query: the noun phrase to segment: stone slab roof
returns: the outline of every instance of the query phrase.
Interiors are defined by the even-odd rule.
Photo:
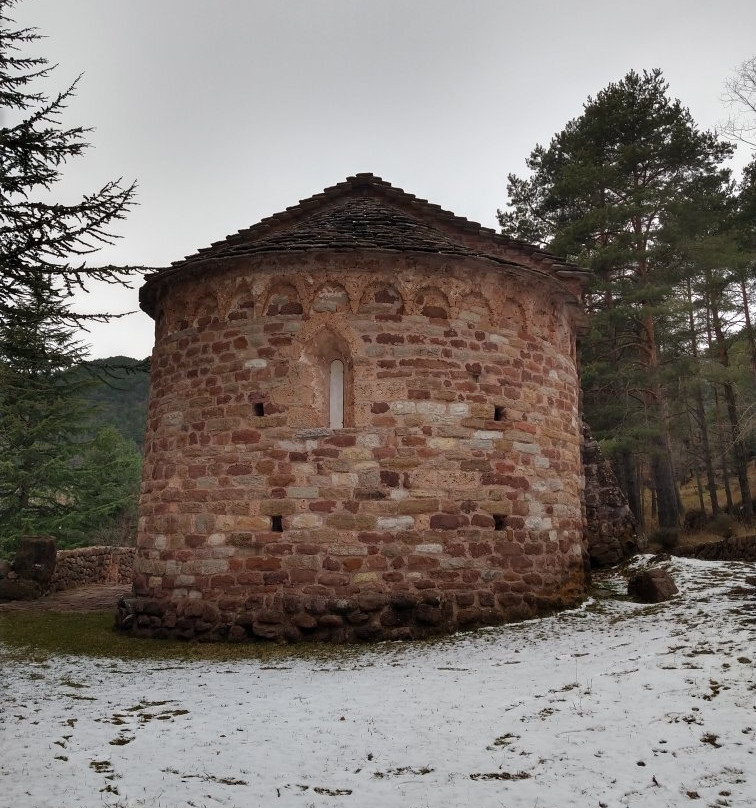
[[[147,277],[140,297],[144,305],[150,297],[154,284],[187,271],[202,271],[200,264],[210,265],[230,259],[261,254],[321,250],[337,251],[366,250],[418,252],[487,258],[501,264],[525,266],[564,279],[587,281],[588,272],[524,242],[499,234],[494,230],[455,214],[399,188],[370,173],[360,173],[261,221],[204,248]]]

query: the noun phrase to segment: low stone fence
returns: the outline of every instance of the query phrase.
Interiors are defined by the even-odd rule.
[[[756,534],[732,537],[716,542],[698,545],[692,548],[676,551],[677,555],[705,560],[732,561],[756,561]]]
[[[59,591],[94,583],[131,584],[133,565],[136,549],[132,547],[92,546],[68,550],[58,550],[55,568],[49,587],[49,591]]]

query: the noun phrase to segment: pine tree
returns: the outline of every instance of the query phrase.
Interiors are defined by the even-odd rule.
[[[671,261],[665,234],[670,207],[696,180],[721,174],[720,162],[731,153],[731,146],[718,142],[714,134],[699,131],[685,107],[668,97],[668,87],[659,69],[641,74],[632,71],[585,102],[583,114],[555,135],[548,147],[536,146],[526,164],[532,173],[524,179],[509,175],[509,210],[498,214],[504,233],[545,244],[549,250],[593,269],[594,283],[587,302],[593,315],[591,332],[583,342],[582,359],[586,417],[598,436],[609,438],[625,473],[633,509],[642,518],[637,466],[641,456],[649,459],[659,523],[664,527],[678,524],[679,504],[670,435],[670,415],[665,387],[667,378],[661,338],[675,312],[671,304],[680,281],[676,263]]]
[[[32,290],[0,320],[0,550],[9,555],[21,535],[42,533],[59,536],[65,519],[75,508],[78,475],[77,460],[85,445],[85,420],[87,413],[83,398],[90,380],[66,372],[82,361],[83,349],[72,337],[70,327],[60,323],[58,313],[62,305],[61,296],[53,296],[43,283],[36,293]]]
[[[100,280],[112,283],[124,283],[124,277],[138,270],[107,267],[88,267],[79,260],[113,240],[108,228],[123,216],[134,200],[135,184],[123,186],[120,180],[111,181],[74,204],[64,204],[51,198],[53,189],[67,161],[82,154],[87,147],[87,130],[81,127],[66,128],[61,125],[61,114],[74,94],[78,80],[50,98],[37,88],[49,78],[53,69],[45,58],[25,55],[24,50],[41,38],[34,29],[18,29],[7,15],[17,0],[0,0],[0,266],[3,272],[0,287],[0,318],[5,318],[13,308],[46,291],[50,302],[58,300],[58,319],[79,323],[85,318],[66,307],[66,298],[75,290],[84,288],[87,282]],[[108,319],[104,314],[94,318]]]
[[[77,478],[73,494],[74,498],[72,509],[61,522],[61,533],[70,543],[128,544],[135,538],[137,522],[137,509],[141,472],[141,456],[135,444],[122,436],[114,426],[107,426],[98,431],[93,440],[89,441],[77,459]]]
[[[18,28],[8,15],[17,0],[0,0],[0,550],[7,554],[21,534],[44,532],[70,539],[72,517],[81,498],[78,486],[88,473],[81,460],[86,453],[87,413],[82,398],[88,380],[83,374],[69,372],[84,359],[84,348],[73,336],[76,327],[90,319],[107,320],[109,314],[81,315],[70,309],[70,296],[94,280],[122,284],[139,268],[90,267],[84,262],[88,255],[112,241],[111,226],[122,219],[134,200],[135,187],[114,179],[71,205],[56,200],[53,193],[67,163],[87,149],[86,128],[62,126],[62,114],[75,92],[77,82],[49,97],[40,88],[51,76],[52,68],[44,57],[25,54],[40,38],[34,29]]]

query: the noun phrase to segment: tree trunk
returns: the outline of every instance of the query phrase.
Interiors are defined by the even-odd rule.
[[[650,422],[657,425],[659,434],[659,446],[651,452],[651,469],[654,488],[656,492],[656,503],[659,527],[678,527],[680,512],[679,504],[680,500],[672,459],[665,394],[656,377],[658,370],[658,358],[654,323],[651,313],[645,313],[643,320],[643,339],[646,356],[646,366],[651,377],[646,393],[647,416]]]
[[[730,430],[730,435],[736,474],[740,490],[743,515],[749,522],[753,516],[753,506],[748,477],[747,451],[740,434],[737,400],[734,383],[728,379],[722,385],[724,394]],[[726,368],[730,367],[729,354],[718,308],[712,301],[710,306],[713,326],[720,362]]]
[[[745,279],[741,278],[740,289],[742,297],[745,322],[745,333],[749,349],[750,366],[752,374],[756,377],[756,339],[752,325],[750,314],[750,310]]]
[[[696,377],[693,387],[693,393],[696,415],[700,436],[707,481],[707,487],[713,516],[717,515],[719,511],[716,480],[709,438],[708,426],[706,416],[702,386],[698,375],[700,367],[700,358],[698,348],[697,336],[693,314],[693,303],[690,279],[687,279],[687,288],[691,353],[696,366]]]
[[[637,521],[639,528],[644,530],[644,517],[642,503],[642,490],[638,483],[638,474],[637,465],[633,453],[626,449],[621,452],[621,467],[622,487],[628,501],[628,504]]]
[[[734,509],[734,505],[730,483],[729,463],[727,457],[728,452],[727,441],[725,435],[725,426],[723,422],[718,391],[715,386],[714,393],[715,413],[720,451],[720,462],[723,478],[723,485],[725,492],[727,511],[732,513]]]
[[[728,512],[732,513],[734,508],[729,478],[729,465],[727,459],[727,442],[724,436],[724,426],[721,411],[719,393],[716,384],[712,384],[714,399],[714,407],[717,437],[719,446],[720,464],[722,471],[726,502],[726,507]],[[712,334],[712,318],[710,309],[707,305],[706,314],[707,342],[709,354],[713,354],[714,344],[714,340]]]

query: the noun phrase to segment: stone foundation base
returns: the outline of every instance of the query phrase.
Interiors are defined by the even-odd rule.
[[[243,605],[194,599],[175,602],[133,597],[120,599],[116,618],[116,628],[133,636],[206,642],[250,642],[264,640],[279,642],[321,641],[341,642],[417,639],[541,616],[579,604],[584,597],[584,586],[581,580],[552,595],[495,595],[491,593],[458,593],[454,595],[427,592],[423,594],[366,592],[350,598],[309,597],[295,594],[276,595],[267,606],[262,596],[251,596]]]

